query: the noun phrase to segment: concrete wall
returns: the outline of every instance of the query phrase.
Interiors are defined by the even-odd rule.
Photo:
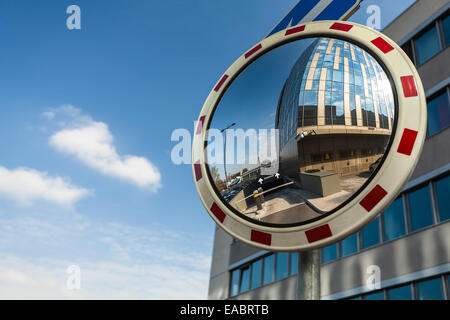
[[[209,287],[208,294],[208,299],[217,300],[221,300],[226,299],[229,295],[229,276],[228,267],[230,252],[230,247],[233,241],[232,237],[216,226],[211,266]]]

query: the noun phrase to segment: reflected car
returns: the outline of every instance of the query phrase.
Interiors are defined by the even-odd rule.
[[[378,158],[375,162],[370,165],[369,169],[370,173],[373,173],[378,166],[382,158],[381,156],[380,158]]]

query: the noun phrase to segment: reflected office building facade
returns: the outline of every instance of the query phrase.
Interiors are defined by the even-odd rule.
[[[421,156],[411,177],[395,201],[369,225],[337,243],[321,249],[321,299],[450,299],[450,89],[450,5],[448,0],[417,0],[382,31],[399,44],[415,64],[421,77],[427,100],[428,120],[427,135]],[[370,151],[363,145],[339,140],[339,130],[350,130],[359,137],[382,139],[393,127],[391,97],[376,96],[377,88],[384,83],[375,73],[380,71],[370,58],[362,56],[353,48],[356,60],[352,56],[352,46],[341,41],[330,43],[319,41],[310,48],[316,51],[307,68],[290,73],[295,78],[287,80],[284,90],[298,90],[299,101],[283,101],[283,94],[279,102],[278,123],[286,123],[285,127],[278,126],[283,135],[280,147],[313,148],[307,145],[308,132],[314,130],[323,141],[317,149],[309,152],[310,157],[296,159],[299,171],[327,168],[316,167],[315,159],[324,162],[345,177],[349,171],[358,169],[346,164],[350,158],[365,163]],[[208,294],[208,299],[295,299],[297,289],[298,253],[275,253],[254,248],[232,238],[216,226]],[[378,269],[381,282],[378,287],[367,286],[367,280]],[[336,86],[330,97],[319,93],[324,86]],[[339,69],[335,69],[336,50],[339,50]],[[384,153],[374,145],[371,154]],[[298,87],[304,85],[305,89],[302,98]],[[337,73],[333,83],[334,70],[343,70],[342,74]],[[304,136],[304,145],[294,138]],[[331,58],[325,55],[331,46]],[[341,158],[348,158],[343,164],[339,163]],[[366,130],[364,134],[352,130]],[[330,156],[328,164],[323,158]]]
[[[298,173],[321,171],[335,172],[342,176],[369,171],[371,165],[383,155],[391,134],[394,121],[394,101],[390,83],[383,69],[371,55],[354,44],[338,39],[323,38],[317,40],[299,57],[283,87],[278,104],[275,125],[280,135],[280,172],[289,176],[294,180],[298,179]]]

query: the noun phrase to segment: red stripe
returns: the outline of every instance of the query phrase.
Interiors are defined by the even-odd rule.
[[[394,49],[390,44],[381,37],[379,37],[371,41],[374,45],[378,47],[382,52],[386,54]]]
[[[194,163],[194,169],[195,173],[196,181],[200,181],[198,180],[202,179],[202,174],[201,170],[200,161],[196,161],[198,162]]]
[[[197,124],[196,134],[200,134],[202,131],[203,126],[205,118],[205,116],[201,116]]]
[[[305,25],[301,25],[303,26],[300,26],[288,29],[289,30],[286,30],[285,36],[296,33],[301,32],[305,30]]]
[[[219,91],[219,90],[224,83],[227,79],[229,77],[226,73],[225,75],[223,75],[219,82],[217,84],[215,88],[214,87],[214,91],[217,91],[215,92]]]
[[[329,28],[332,29],[347,32],[353,27],[353,25],[345,24],[336,22]]]
[[[259,44],[258,45],[254,47],[247,52],[246,51],[245,56],[246,60],[248,58],[263,47],[261,46],[263,45]]]
[[[405,128],[398,148],[397,152],[407,155],[411,155],[412,151],[418,132],[414,130],[412,130]]]
[[[383,189],[380,185],[376,185],[360,202],[360,205],[369,212],[387,195],[387,191]]]
[[[222,224],[225,219],[226,217],[226,214],[220,209],[218,205],[214,202],[210,209],[211,211]]]
[[[271,246],[271,234],[255,230],[251,230],[251,241],[252,241]]]
[[[405,98],[406,97],[413,97],[418,95],[417,90],[415,84],[414,77],[412,76],[402,76],[401,79],[403,89]]]
[[[321,240],[328,237],[332,236],[332,233],[330,228],[328,224],[326,224],[321,226],[305,231],[306,236],[309,243],[310,243]]]

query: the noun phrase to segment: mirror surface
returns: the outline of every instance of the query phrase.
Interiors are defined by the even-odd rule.
[[[360,190],[377,169],[389,144],[394,124],[394,97],[392,87],[384,69],[371,54],[353,43],[333,38],[307,38],[287,43],[262,55],[239,74],[229,86],[214,111],[207,135],[206,156],[210,177],[220,197],[239,214],[252,221],[278,225],[289,225],[303,223],[321,217],[342,205]]]

